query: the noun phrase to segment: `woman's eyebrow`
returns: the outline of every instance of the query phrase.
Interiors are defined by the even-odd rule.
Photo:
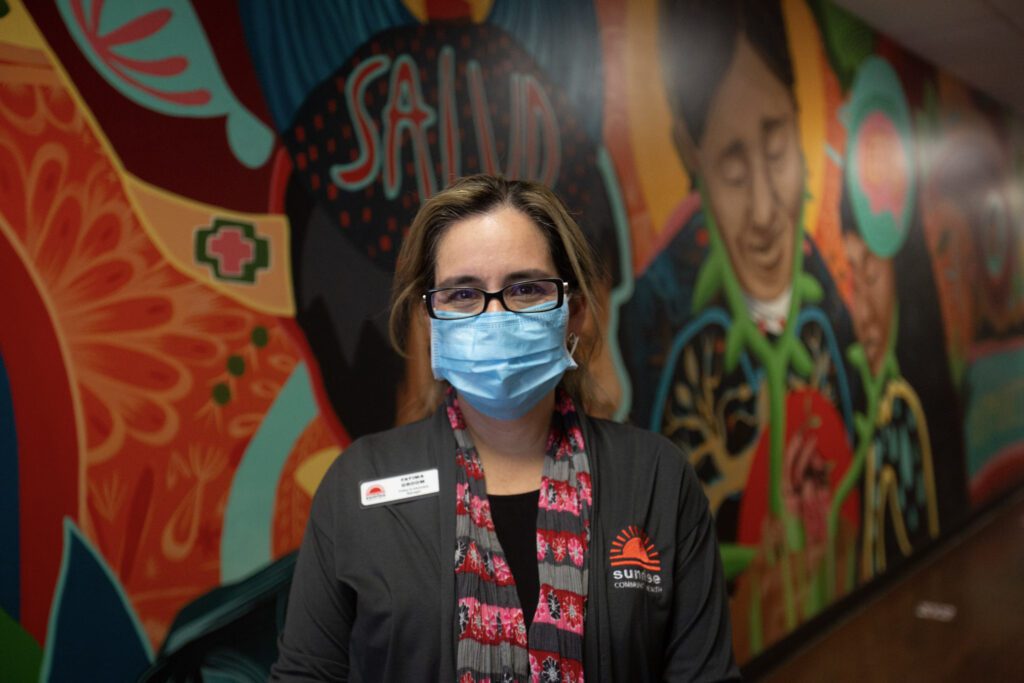
[[[740,140],[734,140],[723,150],[719,153],[719,159],[724,159],[733,157],[742,158],[745,153],[745,144]]]
[[[763,131],[771,131],[787,124],[791,121],[792,117],[787,114],[780,114],[782,115],[763,117],[761,125]]]
[[[483,280],[477,277],[469,275],[457,275],[445,279],[438,283],[437,282],[436,288],[458,287],[462,286],[477,287],[483,287]]]
[[[545,269],[528,269],[509,273],[504,280],[505,284],[510,284],[526,280],[549,278],[554,276]]]
[[[435,288],[462,287],[473,287],[485,289],[485,285],[484,280],[476,276],[470,275],[456,275],[445,279],[438,283]],[[549,278],[554,276],[545,269],[525,269],[511,272],[505,275],[502,281],[505,285],[526,280]]]

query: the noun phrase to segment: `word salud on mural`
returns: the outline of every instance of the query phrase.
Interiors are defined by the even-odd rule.
[[[430,107],[423,95],[421,73],[425,73],[411,55],[403,54],[393,59],[385,55],[378,55],[361,62],[346,79],[344,89],[350,119],[354,124],[358,147],[354,161],[332,165],[331,178],[339,188],[356,192],[381,178],[387,199],[395,199],[401,192],[402,172],[401,156],[405,135],[411,143],[419,197],[430,197],[450,178],[463,175],[458,108],[455,94],[456,60],[454,48],[446,44],[440,51],[438,62],[438,108]],[[481,172],[534,179],[553,185],[559,174],[561,141],[554,109],[543,88],[533,75],[513,72],[509,79],[512,123],[507,148],[511,153],[503,168],[500,162],[488,105],[482,67],[477,60],[471,59],[457,69],[465,74]],[[365,94],[370,85],[382,78],[387,78],[387,100],[377,122],[365,105]],[[441,158],[442,180],[435,177],[429,134],[435,126],[439,134],[438,149]]]

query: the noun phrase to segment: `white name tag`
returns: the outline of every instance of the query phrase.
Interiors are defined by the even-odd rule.
[[[361,503],[364,507],[398,502],[439,493],[439,484],[438,469],[427,470],[359,483]]]

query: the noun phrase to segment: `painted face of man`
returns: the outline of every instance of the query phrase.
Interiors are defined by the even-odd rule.
[[[701,139],[691,143],[690,156],[705,185],[718,228],[738,280],[747,294],[758,300],[771,300],[783,294],[792,283],[794,250],[804,186],[804,164],[799,142],[796,109],[792,93],[771,71],[746,38],[741,36],[728,69],[708,108],[705,128]]]
[[[846,233],[843,238],[853,277],[853,295],[851,311],[855,332],[865,352],[872,374],[877,375],[883,363],[893,320],[893,311],[895,299],[895,276],[892,260],[879,256],[870,250],[862,238],[857,233]]]

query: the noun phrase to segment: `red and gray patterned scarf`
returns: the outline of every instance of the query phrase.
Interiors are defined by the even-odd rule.
[[[528,634],[515,583],[494,530],[482,465],[467,429],[454,391],[450,387],[445,397],[448,417],[456,439],[456,538],[455,561],[458,630],[457,683],[498,683],[528,681],[544,683],[583,683],[584,616],[587,596],[592,487],[588,460],[575,406],[567,393],[558,389],[547,446],[538,504],[537,549],[540,591],[534,618]]]

